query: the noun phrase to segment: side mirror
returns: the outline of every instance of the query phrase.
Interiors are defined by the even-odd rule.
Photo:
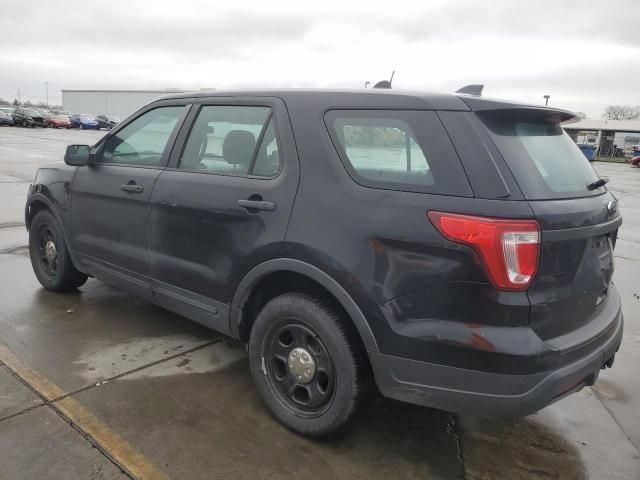
[[[65,153],[64,160],[67,165],[74,166],[84,166],[90,163],[91,159],[91,155],[90,153],[91,147],[88,145],[68,145]]]

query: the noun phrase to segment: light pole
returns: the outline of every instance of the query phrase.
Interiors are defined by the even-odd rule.
[[[550,95],[546,94],[548,95],[544,95],[543,98],[545,98],[545,106],[548,106],[549,98],[550,100]]]
[[[46,87],[46,100],[47,108],[49,105],[49,101],[48,90],[49,82],[44,82]]]

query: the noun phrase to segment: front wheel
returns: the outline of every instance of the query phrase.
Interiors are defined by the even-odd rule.
[[[31,223],[29,233],[29,249],[32,266],[38,281],[48,290],[59,292],[72,290],[86,283],[87,276],[76,269],[72,263],[64,238],[62,230],[52,213],[44,210],[37,213]]]
[[[253,380],[262,398],[276,419],[290,429],[302,435],[313,437],[325,436],[337,432],[349,423],[365,401],[371,398],[372,388],[370,370],[366,356],[355,331],[339,313],[323,300],[302,293],[288,293],[270,300],[258,315],[252,329],[249,343],[250,365]]]

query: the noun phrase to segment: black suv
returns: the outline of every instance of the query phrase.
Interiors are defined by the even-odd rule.
[[[69,145],[64,163],[40,169],[30,190],[25,213],[34,272],[45,289],[60,291],[77,288],[91,275],[248,344],[253,381],[271,412],[288,428],[311,437],[327,434],[346,424],[376,390],[388,397],[450,411],[489,415],[524,416],[595,381],[601,368],[610,366],[621,341],[623,323],[620,298],[612,282],[613,250],[621,221],[616,200],[559,124],[574,117],[567,111],[495,101],[467,95],[442,95],[368,90],[360,91],[291,91],[183,94],[156,100],[113,129],[94,146]]]
[[[14,125],[26,127],[48,127],[47,120],[42,112],[38,109],[25,107],[17,107],[14,111],[12,115]]]
[[[104,115],[99,115],[94,118],[98,123],[98,128],[100,129],[104,128],[105,129],[110,130],[114,127],[121,122],[120,118],[112,115],[108,115],[102,114]]]

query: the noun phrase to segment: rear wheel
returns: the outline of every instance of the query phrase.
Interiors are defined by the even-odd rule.
[[[51,212],[43,210],[36,214],[30,225],[29,236],[29,249],[32,266],[35,274],[40,283],[48,290],[60,292],[74,289],[84,284],[88,277],[76,269],[72,263],[63,235],[61,228]]]
[[[252,329],[249,345],[251,373],[257,389],[274,416],[289,429],[306,436],[319,437],[336,432],[349,423],[364,402],[371,397],[371,383],[367,359],[359,343],[357,335],[344,319],[325,302],[318,298],[298,293],[288,293],[275,298],[268,302],[257,317]]]

